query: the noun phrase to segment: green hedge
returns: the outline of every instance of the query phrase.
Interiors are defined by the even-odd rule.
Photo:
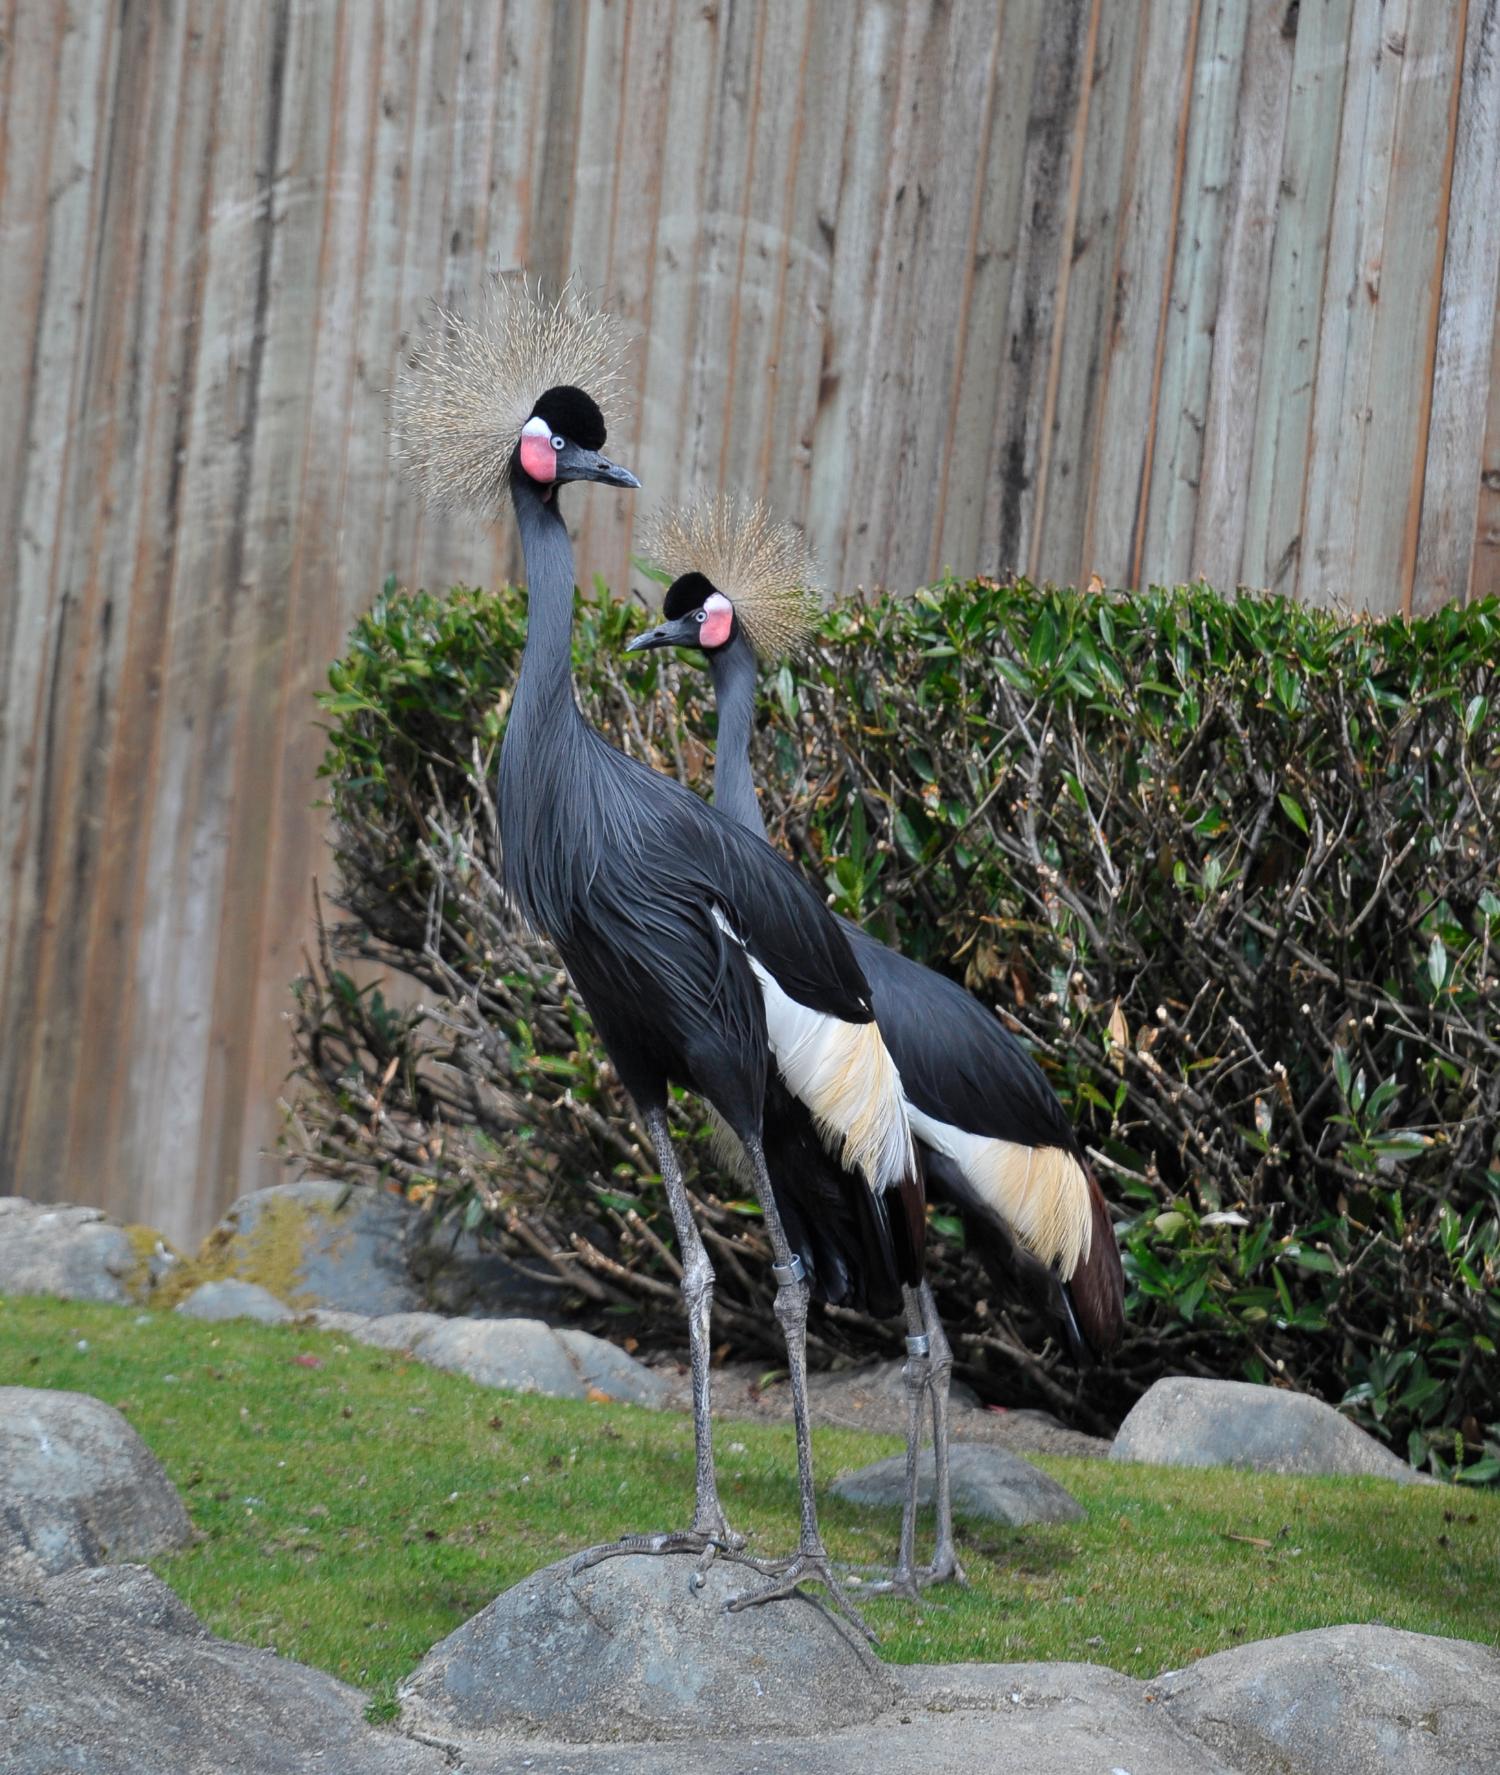
[[[952,1247],[958,1228],[940,1218],[939,1287],[972,1370],[1019,1368],[1036,1396],[1100,1423],[1164,1371],[1237,1374],[1304,1387],[1340,1404],[1418,1463],[1483,1481],[1500,1475],[1500,1018],[1499,749],[1493,716],[1500,608],[1492,602],[1408,623],[1351,621],[1264,597],[1223,599],[1201,587],[1108,597],[979,581],[834,610],[811,657],[770,677],[758,745],[771,829],[826,885],[835,904],[985,996],[1034,1046],[1096,1155],[1107,1191],[1123,1211],[1132,1334],[1114,1367],[1084,1380],[1020,1354],[1024,1336]],[[510,1035],[485,1061],[513,1103],[490,1130],[497,1183],[428,1166],[420,1180],[523,1222],[542,1177],[554,1211],[549,1237],[582,1214],[592,1250],[630,1274],[662,1279],[648,1171],[551,960],[492,929],[475,948],[488,824],[482,794],[525,626],[518,593],[385,596],[331,675],[329,778],[341,831],[342,895],[385,960],[427,954],[417,973],[460,999],[475,956],[533,1008],[542,992],[569,1077],[567,1114],[582,1097],[623,1144],[557,1133],[527,1016],[489,1006]],[[577,658],[591,714],[630,748],[699,781],[713,729],[703,674],[684,664],[622,662],[617,649],[636,615],[608,601],[583,603]],[[304,1024],[316,1027],[339,971],[331,957],[320,989],[304,982]],[[517,1193],[518,1141],[549,1155]],[[587,1204],[563,1175],[589,1171]],[[412,1128],[436,1126],[412,1097]]]

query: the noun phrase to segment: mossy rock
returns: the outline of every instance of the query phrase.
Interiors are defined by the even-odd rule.
[[[375,1315],[416,1310],[426,1304],[423,1291],[410,1272],[408,1250],[419,1212],[398,1196],[322,1180],[304,1180],[253,1192],[237,1199],[191,1261],[180,1265],[156,1298],[173,1306],[205,1282],[232,1279],[256,1283],[294,1309],[328,1308]]]

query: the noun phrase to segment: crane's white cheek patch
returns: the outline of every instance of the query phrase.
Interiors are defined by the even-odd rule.
[[[1070,1279],[1090,1254],[1093,1224],[1087,1175],[1075,1157],[1060,1147],[1030,1147],[970,1133],[928,1115],[908,1102],[906,1107],[912,1130],[919,1141],[955,1161],[980,1200],[1000,1217],[1032,1254],[1055,1267],[1064,1280]]]
[[[520,458],[523,469],[532,479],[545,484],[551,483],[556,478],[556,455],[552,448],[548,434],[540,435],[523,435],[520,444]]]
[[[728,641],[732,629],[734,614],[732,606],[722,595],[715,593],[705,603],[705,618],[700,627],[700,640],[703,647],[718,647]]]

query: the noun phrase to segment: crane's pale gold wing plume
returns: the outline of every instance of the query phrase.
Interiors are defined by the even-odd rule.
[[[521,275],[491,278],[468,314],[433,303],[427,327],[403,363],[391,394],[391,421],[398,457],[431,505],[444,509],[472,508],[487,518],[495,515],[506,492],[508,471],[523,428],[541,395],[553,387],[572,386],[585,390],[599,406],[608,426],[618,417],[625,391],[626,336],[615,318],[592,307],[581,287],[571,279],[554,298],[546,296],[538,284]]]
[[[733,604],[743,630],[758,655],[769,659],[799,648],[817,624],[822,606],[822,590],[816,562],[800,530],[776,518],[766,503],[731,494],[700,496],[653,513],[640,542],[643,556],[674,580],[694,571],[703,575]]]

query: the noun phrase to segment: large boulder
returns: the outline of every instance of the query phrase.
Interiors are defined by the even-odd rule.
[[[423,1310],[436,1304],[448,1311],[538,1310],[551,1304],[555,1294],[479,1244],[473,1234],[444,1228],[399,1195],[364,1187],[313,1179],[264,1188],[239,1198],[205,1242],[190,1269],[194,1282],[232,1278],[259,1285],[296,1310],[327,1309],[379,1316]]]
[[[1059,1483],[1026,1460],[997,1446],[954,1443],[950,1445],[950,1480],[954,1513],[1020,1526],[1029,1523],[1057,1523],[1081,1519],[1085,1511]],[[831,1488],[835,1495],[855,1504],[901,1508],[905,1495],[905,1456],[898,1454],[839,1477]],[[931,1504],[935,1485],[935,1461],[930,1446],[918,1456],[918,1502],[924,1506]]]
[[[365,1724],[363,1696],[322,1672],[211,1636],[169,1589],[142,1567],[81,1570],[47,1579],[32,1598],[0,1596],[0,1758],[7,1775],[300,1775],[440,1775],[451,1767],[443,1753]]]
[[[176,1259],[164,1240],[149,1228],[121,1226],[95,1207],[39,1204],[18,1196],[0,1196],[0,1295],[48,1295],[68,1299],[118,1304],[141,1299],[170,1268]]]
[[[1490,1775],[1500,1767],[1500,1651],[1479,1645],[1366,1624],[1316,1630],[1240,1646],[1158,1679],[1150,1687],[1173,1719],[1250,1775],[1327,1775]]]
[[[1335,1474],[1379,1477],[1402,1483],[1433,1483],[1330,1407],[1310,1396],[1243,1382],[1170,1376],[1155,1382],[1126,1417],[1110,1449],[1110,1459],[1173,1466],[1225,1466],[1287,1474]]]
[[[733,1614],[724,1607],[733,1596],[766,1583],[754,1570],[723,1560],[711,1566],[700,1590],[690,1583],[697,1561],[690,1555],[612,1557],[574,1576],[568,1560],[542,1569],[508,1591],[436,1646],[400,1690],[403,1726],[439,1738],[544,1738],[565,1742],[743,1738],[788,1732],[814,1733],[872,1720],[895,1699],[892,1681],[868,1656],[858,1635],[816,1603],[797,1596]]]
[[[0,1386],[0,1550],[27,1550],[47,1573],[112,1561],[144,1560],[183,1547],[191,1541],[192,1529],[179,1495],[152,1453],[119,1411],[96,1399],[72,1392]]]
[[[201,1283],[176,1309],[185,1316],[212,1322],[244,1318],[264,1324],[290,1323],[296,1316],[292,1310],[262,1286],[232,1278]]]
[[[572,1330],[555,1331],[536,1319],[450,1319],[418,1334],[408,1346],[417,1360],[464,1375],[484,1386],[561,1398],[601,1398],[656,1407],[663,1405],[670,1391],[666,1380],[619,1348],[590,1334]]]

